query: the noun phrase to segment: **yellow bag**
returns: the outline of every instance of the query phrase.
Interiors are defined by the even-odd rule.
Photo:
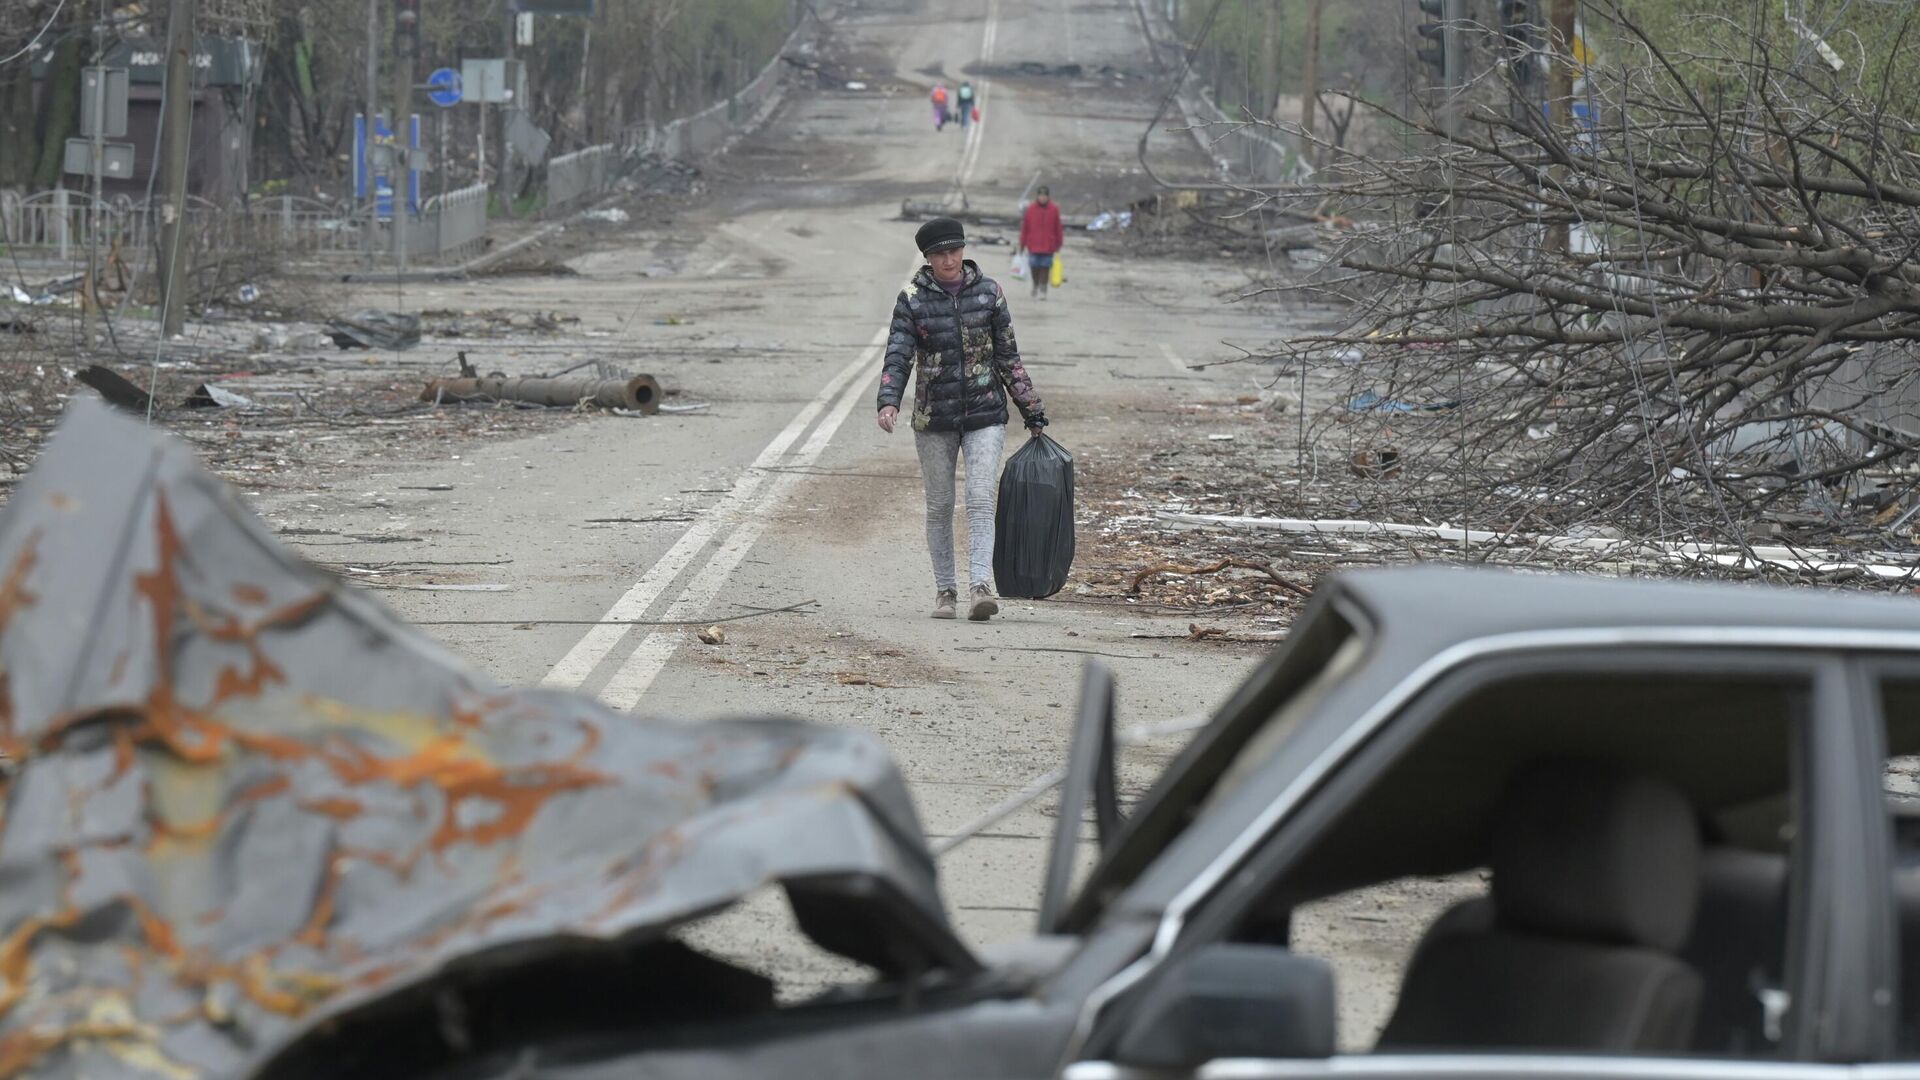
[[[1062,286],[1065,282],[1063,267],[1063,260],[1060,254],[1056,252],[1053,257],[1048,285],[1055,288]]]

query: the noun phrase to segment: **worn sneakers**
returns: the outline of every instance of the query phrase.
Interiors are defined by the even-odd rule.
[[[956,619],[957,594],[955,590],[948,589],[939,591],[936,597],[936,602],[931,616],[936,619]]]
[[[970,589],[970,604],[969,619],[973,621],[986,621],[1000,610],[992,594],[985,585],[975,584]]]

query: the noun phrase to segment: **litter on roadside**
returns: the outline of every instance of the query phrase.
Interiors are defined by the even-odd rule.
[[[1456,408],[1460,402],[1450,401],[1419,403],[1387,398],[1375,391],[1364,391],[1348,401],[1347,407],[1350,411],[1397,412],[1406,413],[1440,411]]]
[[[419,316],[369,309],[365,309],[328,322],[324,329],[340,349],[357,348],[372,348],[406,350],[417,346],[421,339],[421,322]]]
[[[254,402],[249,398],[211,383],[202,383],[193,390],[183,402],[184,406],[191,408],[232,408],[253,406]]]

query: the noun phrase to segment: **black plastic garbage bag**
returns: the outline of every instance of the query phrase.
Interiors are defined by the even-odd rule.
[[[1058,592],[1064,585],[1075,554],[1073,456],[1057,442],[1043,433],[1034,436],[1006,462],[1000,482],[996,521],[994,568],[997,591],[1004,597],[1043,598]]]

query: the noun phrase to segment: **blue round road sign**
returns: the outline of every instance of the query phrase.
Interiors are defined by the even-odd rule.
[[[462,83],[460,73],[452,68],[442,68],[433,72],[427,79],[427,86],[431,88],[428,96],[434,104],[443,107],[451,107],[462,101]]]

